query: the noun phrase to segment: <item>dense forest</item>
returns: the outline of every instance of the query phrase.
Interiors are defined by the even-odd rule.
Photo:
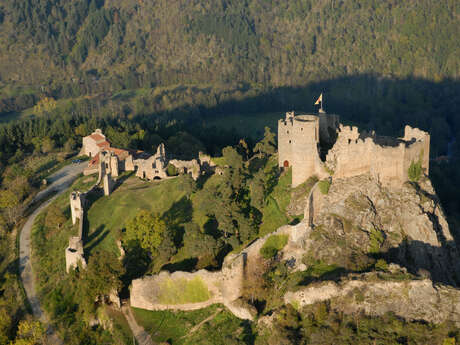
[[[168,154],[180,158],[193,158],[201,150],[218,157],[226,146],[239,144],[237,153],[247,160],[244,151],[251,152],[264,133],[263,127],[233,121],[235,114],[263,120],[270,114],[288,111],[314,111],[313,102],[320,92],[324,92],[326,112],[340,114],[342,122],[376,130],[380,134],[398,136],[406,123],[431,133],[430,176],[447,214],[452,233],[460,245],[460,202],[458,196],[460,185],[460,31],[460,2],[453,0],[393,0],[389,1],[367,0],[289,0],[157,0],[0,0],[0,272],[0,341],[6,341],[34,327],[33,321],[21,323],[28,311],[19,301],[24,296],[16,278],[17,270],[14,251],[10,251],[27,204],[50,168],[63,163],[67,156],[78,152],[81,138],[101,127],[114,146],[153,151],[160,142],[165,142]],[[236,246],[251,237],[260,216],[253,212],[259,206],[238,200],[231,206],[248,211],[246,231],[238,241],[230,235],[227,245]],[[231,178],[231,186],[242,184],[246,190],[256,187],[239,181],[241,171]],[[241,143],[241,126],[250,128],[252,132]],[[299,321],[294,317],[288,329],[294,329]]]

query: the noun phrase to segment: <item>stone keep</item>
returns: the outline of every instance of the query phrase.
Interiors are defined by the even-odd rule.
[[[311,176],[316,175],[321,178],[327,175],[319,156],[320,124],[320,120],[318,116],[312,115],[300,115],[294,116],[294,112],[288,112],[285,119],[279,120],[278,125],[278,140],[279,162],[279,167],[285,168],[292,167],[292,187],[295,187],[304,182]]]

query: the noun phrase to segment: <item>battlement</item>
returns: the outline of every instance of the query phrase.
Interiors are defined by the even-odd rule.
[[[383,184],[399,185],[408,180],[408,168],[414,162],[420,161],[426,175],[429,170],[429,155],[430,137],[428,133],[416,128],[405,126],[404,137],[400,138],[377,136],[374,131],[361,133],[356,126],[345,126],[339,123],[337,115],[319,114],[319,116],[310,114],[293,116],[289,113],[284,121],[280,119],[278,133],[279,167],[286,168],[292,166],[292,186],[295,187],[314,175],[321,179],[332,173],[335,178],[345,178],[368,173]],[[320,151],[324,154],[323,159],[320,158]]]

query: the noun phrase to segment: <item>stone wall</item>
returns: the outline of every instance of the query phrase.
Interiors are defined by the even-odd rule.
[[[357,127],[348,127],[340,125],[337,141],[327,155],[326,160],[327,167],[334,172],[333,178],[345,178],[365,174],[369,174],[378,181],[384,184],[396,186],[400,185],[408,180],[408,170],[411,163],[422,159],[422,166],[427,174],[429,167],[429,135],[425,132],[406,126],[405,131],[405,137],[396,139],[386,138],[380,138],[372,134],[359,134]],[[380,142],[384,142],[388,145],[381,145]]]
[[[305,251],[306,239],[312,230],[302,222],[294,226],[287,225],[280,228],[275,232],[257,240],[238,254],[229,254],[225,259],[221,271],[213,272],[202,270],[193,273],[183,272],[175,272],[171,274],[167,272],[162,272],[155,276],[149,276],[139,279],[133,280],[130,296],[131,306],[150,310],[164,310],[168,309],[185,310],[193,310],[203,308],[216,303],[222,303],[233,313],[238,317],[244,319],[253,319],[254,313],[251,307],[242,303],[240,299],[243,295],[245,283],[247,279],[247,265],[256,262],[260,259],[260,250],[267,239],[274,234],[284,234],[289,236],[288,243],[280,253],[280,259],[294,259],[297,266],[301,264],[301,258]],[[157,299],[158,289],[163,279],[172,279],[178,282],[183,279],[192,279],[196,277],[200,277],[210,292],[210,298],[206,301],[195,303],[162,305]],[[283,257],[288,254],[288,257]]]
[[[408,180],[408,169],[411,164],[421,159],[424,173],[429,174],[429,153],[430,137],[428,133],[408,126],[405,127],[404,138],[395,138],[376,136],[374,132],[370,133],[360,133],[357,127],[351,127],[340,125],[338,116],[322,113],[318,115],[299,115],[295,116],[293,112],[288,112],[285,119],[278,120],[278,152],[279,168],[286,168],[292,166],[292,187],[296,187],[307,180],[310,176],[316,175],[319,179],[327,177],[332,171],[334,178],[345,178],[368,173],[382,183],[392,185],[400,185]],[[324,163],[320,157],[320,148],[323,154]]]

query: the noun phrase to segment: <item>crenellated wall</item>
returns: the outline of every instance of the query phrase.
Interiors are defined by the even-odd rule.
[[[405,136],[402,138],[384,138],[375,136],[375,134],[367,135],[360,134],[356,127],[348,127],[340,125],[337,141],[327,155],[326,160],[326,166],[334,172],[334,178],[345,178],[365,174],[369,174],[381,183],[396,186],[401,184],[408,180],[408,170],[412,162],[416,162],[421,158],[423,170],[428,174],[429,164],[429,136],[426,132],[406,126],[405,131]]]
[[[429,173],[429,152],[430,138],[429,134],[419,129],[406,126],[403,138],[396,138],[377,136],[373,133],[359,132],[357,127],[344,126],[340,124],[338,116],[322,113],[318,115],[299,115],[295,116],[293,112],[288,112],[285,119],[278,120],[278,140],[279,168],[292,167],[292,187],[296,187],[314,175],[321,179],[333,174],[334,178],[345,178],[365,174],[369,174],[383,184],[399,185],[408,180],[408,170],[411,164],[420,160],[425,174]],[[324,162],[320,158],[320,148],[322,150]]]

